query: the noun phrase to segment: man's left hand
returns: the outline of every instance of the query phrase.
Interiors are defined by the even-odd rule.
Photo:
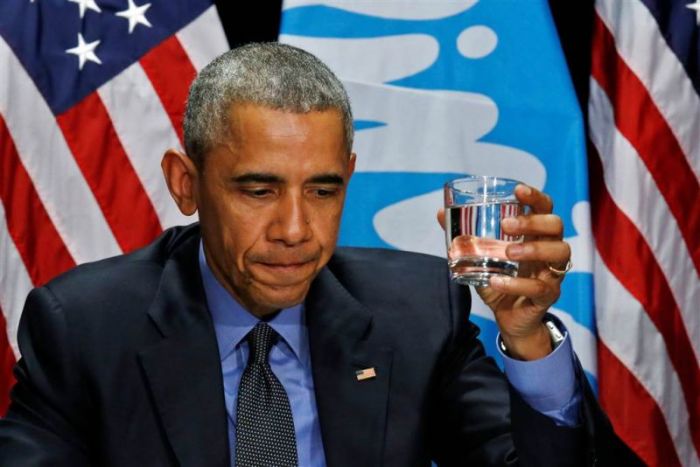
[[[506,251],[508,257],[519,262],[518,277],[500,276],[491,278],[489,286],[477,288],[477,292],[493,312],[503,340],[510,356],[523,360],[534,360],[548,355],[552,350],[550,334],[542,320],[549,307],[558,299],[564,274],[552,270],[564,271],[571,256],[569,245],[563,241],[563,224],[560,218],[552,213],[553,205],[550,197],[534,188],[521,184],[516,187],[515,194],[521,203],[530,207],[528,214],[502,220],[502,230],[509,235],[525,235],[523,243],[509,245]],[[444,210],[438,211],[438,221],[444,227]]]
[[[518,185],[514,193],[520,202],[530,207],[530,212],[525,215],[502,220],[502,230],[509,235],[525,235],[524,242],[509,245],[506,251],[508,257],[519,262],[518,277],[500,276],[492,277],[488,287],[477,288],[477,293],[493,312],[506,348],[511,356],[523,360],[532,360],[544,357],[552,351],[550,335],[542,320],[547,310],[559,297],[564,274],[553,272],[551,268],[564,271],[571,254],[569,245],[562,240],[563,232],[563,224],[560,218],[552,213],[553,204],[549,196],[531,187],[524,185]]]

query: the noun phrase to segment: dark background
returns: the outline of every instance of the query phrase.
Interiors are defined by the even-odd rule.
[[[590,48],[592,24],[594,9],[593,0],[549,0],[550,7],[560,38],[580,104],[585,115],[587,109],[588,87],[590,68]],[[282,0],[264,0],[256,2],[247,2],[244,10],[239,3],[229,0],[215,0],[231,48],[250,42],[276,40],[279,28]]]

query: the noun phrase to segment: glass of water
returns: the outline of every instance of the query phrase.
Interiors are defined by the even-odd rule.
[[[494,275],[517,276],[518,263],[507,258],[506,247],[511,243],[522,242],[524,236],[511,236],[504,233],[501,228],[501,221],[506,218],[524,214],[526,208],[515,198],[514,189],[521,182],[500,177],[475,175],[457,179],[446,183],[444,187],[445,205],[445,227],[448,262],[451,272],[452,279],[459,283],[474,286],[487,286],[490,277]]]

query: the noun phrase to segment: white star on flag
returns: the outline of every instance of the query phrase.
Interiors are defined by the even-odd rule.
[[[81,71],[86,61],[91,61],[100,64],[102,63],[96,55],[94,51],[101,41],[98,40],[90,43],[86,43],[81,33],[78,33],[78,44],[76,47],[66,50],[66,53],[73,54],[79,57],[79,68]]]
[[[151,5],[151,3],[148,3],[141,6],[136,6],[132,0],[128,0],[128,9],[120,12],[116,13],[116,15],[127,19],[129,20],[129,33],[131,34],[137,24],[141,24],[150,27],[152,26],[148,20],[145,16],[145,13]]]
[[[89,9],[97,12],[101,12],[100,8],[96,5],[95,0],[69,0],[69,2],[78,3],[80,11],[80,16],[82,19],[85,13],[86,9]]]
[[[696,14],[696,22],[700,27],[700,0],[696,0],[696,2],[695,3],[686,5],[689,9],[695,10]]]

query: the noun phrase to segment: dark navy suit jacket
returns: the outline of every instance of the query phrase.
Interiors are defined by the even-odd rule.
[[[423,255],[381,250],[339,249],[314,282],[305,302],[315,388],[325,453],[329,466],[428,466],[433,458],[441,465],[623,465],[626,453],[586,386],[582,427],[573,429],[558,427],[510,392],[507,381],[477,340],[478,329],[468,321],[469,291],[450,282],[444,260]],[[16,368],[17,381],[8,415],[0,424],[0,465],[228,466],[227,426],[219,354],[198,268],[199,227],[171,228],[149,246],[134,253],[78,267],[29,294],[18,335],[22,357]],[[354,372],[374,366],[377,377],[358,382]]]

